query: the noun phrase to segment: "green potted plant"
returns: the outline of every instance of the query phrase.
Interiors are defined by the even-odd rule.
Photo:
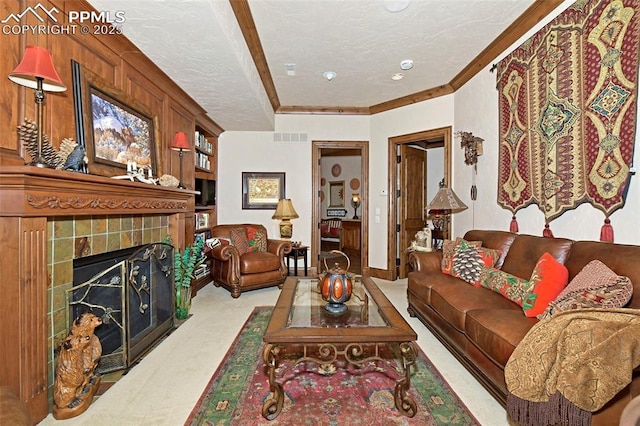
[[[204,239],[200,238],[185,248],[183,252],[176,248],[174,252],[174,272],[175,292],[176,318],[181,320],[188,318],[191,302],[191,282],[194,277],[194,272],[199,265],[205,260],[202,254],[204,243]]]

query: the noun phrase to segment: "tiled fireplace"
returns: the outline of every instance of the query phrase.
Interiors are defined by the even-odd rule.
[[[169,235],[176,246],[183,247],[188,224],[193,223],[194,193],[190,191],[111,179],[104,177],[25,166],[6,166],[0,171],[0,237],[2,241],[0,299],[0,384],[12,387],[22,401],[26,402],[34,422],[42,420],[49,412],[48,389],[52,382],[53,352],[55,345],[67,332],[65,314],[65,290],[71,287],[73,280],[73,258],[158,241]]]
[[[74,260],[91,256],[109,253],[119,250],[162,241],[169,233],[169,215],[113,215],[111,216],[90,216],[52,217],[47,222],[47,267],[51,282],[48,292],[48,315],[47,328],[50,332],[48,338],[48,384],[50,390],[53,383],[54,375],[55,350],[66,336],[69,329],[68,312],[66,308],[67,301],[64,293],[73,286],[73,266]]]

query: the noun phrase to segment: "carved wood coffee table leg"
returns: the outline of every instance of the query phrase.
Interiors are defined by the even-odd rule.
[[[262,414],[265,419],[270,420],[274,420],[280,413],[283,407],[284,399],[284,392],[281,384],[276,381],[276,374],[275,372],[278,365],[278,361],[277,358],[281,348],[267,343],[263,353],[263,359],[266,367],[269,381],[271,396],[264,401],[262,408]]]
[[[400,343],[400,348],[402,359],[402,364],[404,375],[405,376],[397,381],[394,392],[394,397],[396,408],[403,414],[408,417],[414,417],[417,411],[417,406],[414,400],[407,392],[410,387],[410,382],[411,368],[415,363],[417,356],[417,350],[415,344],[411,342]]]

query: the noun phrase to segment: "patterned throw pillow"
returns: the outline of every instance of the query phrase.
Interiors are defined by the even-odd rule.
[[[458,236],[455,241],[449,240],[445,240],[443,244],[443,255],[441,263],[441,269],[443,273],[451,275],[451,271],[453,266],[453,257],[455,253],[456,248],[464,242],[469,246],[480,247],[482,243],[481,241],[473,241],[469,242]]]
[[[623,308],[631,298],[633,293],[633,287],[630,278],[618,275],[599,260],[593,260],[586,265],[571,281],[555,300],[551,302],[544,312],[536,317],[540,319],[547,318],[558,313],[573,309],[590,308]]]
[[[231,228],[230,234],[231,244],[236,247],[240,255],[247,253],[248,249],[247,237],[244,228]]]
[[[472,246],[466,242],[462,242],[456,249],[453,258],[451,273],[452,276],[459,278],[475,286],[480,286],[479,280],[481,272],[484,268],[493,267],[502,253],[501,250],[497,250]]]
[[[479,280],[480,285],[488,288],[500,294],[504,297],[523,307],[525,297],[530,293],[530,285],[529,281],[492,267],[482,269]]]
[[[529,280],[531,289],[524,302],[523,309],[527,317],[534,317],[543,313],[551,301],[553,301],[567,285],[568,281],[568,272],[567,268],[548,253],[544,253],[539,259]]]
[[[256,227],[250,226],[246,226],[247,248],[247,252],[261,251],[263,252],[267,251],[267,239],[266,232],[262,229]]]

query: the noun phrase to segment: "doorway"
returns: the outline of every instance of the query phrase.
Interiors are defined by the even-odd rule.
[[[389,138],[388,173],[390,183],[389,212],[388,224],[389,234],[387,264],[392,273],[392,280],[406,277],[408,272],[408,254],[406,250],[417,231],[424,227],[426,220],[425,210],[430,200],[427,197],[427,185],[433,186],[431,181],[436,178],[439,183],[443,178],[445,186],[449,186],[451,165],[451,147],[452,127],[441,128],[393,137]],[[437,176],[431,176],[427,167],[429,151],[438,149],[443,150],[441,157],[442,163]],[[450,230],[446,230],[448,236]]]
[[[325,219],[336,219],[342,222],[340,246],[344,252],[348,254],[354,266],[359,266],[357,273],[364,274],[368,273],[368,238],[367,233],[368,223],[369,167],[369,143],[365,141],[312,141],[312,191],[313,195],[312,222],[311,251],[311,265],[319,272],[325,269],[321,255],[322,251],[321,222]],[[359,177],[350,175],[349,164],[357,165],[360,171]],[[360,204],[355,208],[351,201],[357,195]],[[323,175],[323,165],[328,172]]]

